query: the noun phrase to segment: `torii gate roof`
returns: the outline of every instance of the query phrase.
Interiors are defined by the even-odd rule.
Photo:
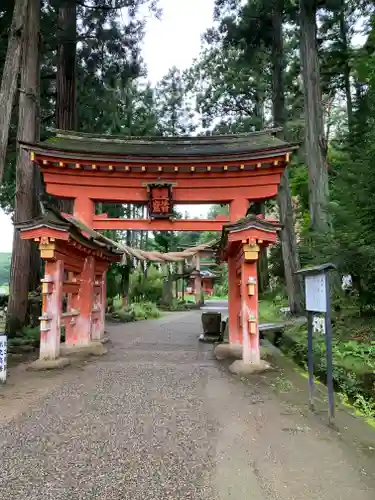
[[[178,163],[182,165],[186,162],[190,165],[196,161],[209,160],[213,162],[229,162],[233,161],[242,162],[267,158],[278,157],[298,148],[298,145],[285,142],[275,136],[278,129],[266,130],[241,134],[186,137],[164,137],[160,136],[150,137],[114,136],[82,133],[71,131],[57,130],[55,136],[43,142],[20,144],[37,155],[65,160],[96,162],[109,160],[114,163],[126,161],[135,164],[139,162],[150,165],[154,163],[159,164]]]

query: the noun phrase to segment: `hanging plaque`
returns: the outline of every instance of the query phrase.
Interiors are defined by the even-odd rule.
[[[169,218],[172,216],[173,210],[172,185],[168,184],[148,184],[149,200],[149,216],[152,218]]]

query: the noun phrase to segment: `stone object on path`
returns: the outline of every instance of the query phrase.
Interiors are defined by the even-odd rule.
[[[220,335],[221,331],[221,313],[212,311],[207,311],[202,313],[201,317],[203,330],[204,334],[213,335]]]
[[[214,354],[217,360],[221,361],[222,360],[230,358],[241,359],[242,357],[242,345],[240,344],[218,344],[214,350]]]
[[[205,342],[213,342],[218,341],[221,337],[221,329],[222,325],[221,318],[221,313],[212,311],[207,311],[202,313],[201,318],[203,333],[199,338],[200,341]]]
[[[45,371],[49,370],[62,369],[70,365],[70,361],[68,358],[60,357],[52,360],[48,359],[44,360],[43,359],[39,359],[30,364],[27,368],[28,371]]]
[[[229,366],[229,370],[232,374],[241,375],[250,375],[256,373],[261,373],[267,371],[272,370],[272,366],[267,362],[263,360],[256,364],[250,363],[246,363],[242,360],[236,360]]]
[[[90,356],[102,356],[108,352],[106,348],[103,343],[98,341],[99,342],[92,342],[86,345],[77,345],[67,346],[63,344],[60,349],[60,353],[64,356],[70,356],[68,355],[75,356],[83,357]]]

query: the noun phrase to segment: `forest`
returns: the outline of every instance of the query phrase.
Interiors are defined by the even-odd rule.
[[[278,215],[281,223],[280,242],[262,260],[259,271],[263,295],[288,303],[291,314],[303,314],[303,288],[294,271],[306,265],[332,261],[337,267],[333,297],[336,359],[343,359],[350,369],[366,361],[366,371],[373,372],[375,364],[375,247],[373,243],[375,234],[375,176],[372,170],[375,166],[375,7],[373,0],[216,0],[212,26],[202,37],[201,52],[189,69],[173,68],[153,87],[149,82],[142,52],[147,15],[164,16],[156,0],[3,0],[0,7],[0,206],[17,221],[29,220],[38,213],[43,187],[38,172],[30,166],[30,159],[17,147],[18,140],[31,141],[52,137],[54,129],[133,136],[176,136],[194,134],[234,134],[275,127],[286,140],[299,143],[300,147],[282,178],[277,200],[249,207],[249,212]],[[28,294],[37,289],[40,276],[39,254],[31,243],[23,241],[15,233],[10,274],[7,328],[10,333],[20,332],[28,323]],[[163,233],[150,235],[112,232],[110,237],[122,239],[131,245],[170,251],[208,239],[216,235]],[[114,267],[108,277],[112,297],[129,290],[130,284],[142,280],[138,269],[132,270],[133,262],[124,268]],[[137,206],[101,206],[113,216],[137,215]],[[351,387],[338,386],[347,394],[356,395],[360,376]],[[342,291],[341,277],[351,275],[351,289]],[[295,346],[300,349],[304,332],[295,333]],[[65,211],[70,209],[63,200],[50,200]],[[220,290],[225,294],[225,272],[221,270]],[[211,207],[211,218],[227,207]]]

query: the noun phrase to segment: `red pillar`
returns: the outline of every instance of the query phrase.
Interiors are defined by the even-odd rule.
[[[92,326],[92,333],[91,338],[95,341],[99,341],[104,338],[105,324],[106,295],[106,272],[101,274],[100,283],[101,287],[99,297],[99,302],[96,306],[100,308],[99,316],[96,321]]]
[[[230,221],[231,223],[235,222],[242,218],[246,216],[246,213],[249,206],[249,202],[248,199],[244,198],[236,198],[236,199],[230,201],[230,211],[229,209]]]
[[[200,273],[200,257],[198,253],[195,257],[195,264],[196,270],[199,274],[196,275],[194,281],[195,301],[196,304],[202,304],[201,292],[202,290],[202,281]]]
[[[229,340],[230,344],[242,344],[242,336],[239,323],[239,319],[241,312],[241,301],[239,284],[239,280],[237,274],[237,255],[233,255],[228,258],[228,302],[229,324]],[[250,202],[245,198],[236,198],[230,202],[230,222],[235,222],[245,216]]]
[[[42,311],[42,315],[40,319],[40,359],[47,360],[53,360],[59,357],[60,351],[60,325],[62,310],[63,271],[64,269],[63,261],[59,260],[55,262],[51,261],[47,261],[45,265],[45,276],[42,282],[42,294],[43,298]]]
[[[260,346],[259,339],[258,316],[258,296],[257,273],[257,261],[247,262],[244,259],[242,263],[241,282],[242,308],[241,312],[242,316],[242,327],[243,359],[244,363],[259,364],[260,360]]]
[[[74,199],[74,216],[83,222],[92,229],[93,226],[93,218],[95,214],[95,204],[93,200],[84,196],[79,197]]]
[[[77,324],[76,328],[77,336],[77,345],[86,345],[90,343],[91,339],[92,313],[94,294],[95,263],[95,259],[91,256],[85,259],[84,265],[80,277],[80,287],[78,295],[78,301],[79,315],[77,319]]]
[[[237,274],[237,267],[236,256],[230,256],[228,259],[228,291],[229,335],[229,344],[242,344],[242,339],[239,322],[239,316],[241,309],[240,289]]]

